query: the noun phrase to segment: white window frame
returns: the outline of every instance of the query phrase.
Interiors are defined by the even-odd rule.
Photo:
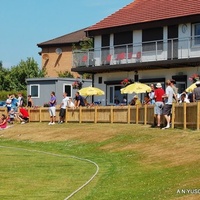
[[[71,92],[71,96],[67,96],[71,98],[72,98],[72,84],[63,84],[63,94],[65,91],[65,86],[70,86],[71,90],[70,94]],[[68,95],[69,95],[69,94],[68,93]]]
[[[30,87],[30,94],[32,97],[33,98],[40,98],[40,85],[38,84],[31,84]],[[33,86],[37,86],[38,90],[38,96],[32,96],[32,88]]]
[[[195,27],[198,26],[199,26],[199,30],[200,28],[200,23],[194,23],[196,24],[192,24],[192,46],[195,47],[200,47],[200,33],[199,35],[195,35]],[[197,39],[197,45],[195,40],[195,39]]]

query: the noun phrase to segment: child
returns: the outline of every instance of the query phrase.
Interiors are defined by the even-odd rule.
[[[69,108],[73,108],[74,109],[75,108],[75,104],[73,103],[72,98],[69,98],[68,102],[68,106]]]
[[[10,124],[13,124],[14,122],[15,116],[15,112],[13,108],[9,111],[9,120]]]
[[[0,125],[0,129],[5,129],[7,126],[7,117],[3,114],[2,113]]]

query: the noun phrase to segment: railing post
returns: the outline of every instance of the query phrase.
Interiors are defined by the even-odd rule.
[[[171,60],[173,60],[173,39],[171,39]]]
[[[158,46],[157,40],[156,42],[156,61],[157,59],[157,53],[158,49],[157,44]]]

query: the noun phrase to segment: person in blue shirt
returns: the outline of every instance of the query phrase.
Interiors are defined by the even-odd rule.
[[[75,107],[85,106],[84,98],[78,93],[80,92],[76,92],[75,97]]]
[[[56,120],[56,106],[55,108],[56,104],[56,99],[55,92],[52,91],[51,93],[51,97],[49,103],[49,107],[50,105],[49,109],[50,119],[49,125],[54,125]]]
[[[13,108],[16,113],[18,109],[18,100],[15,96],[14,94],[12,96],[11,94],[11,99],[12,99],[11,104],[11,108],[12,110]]]

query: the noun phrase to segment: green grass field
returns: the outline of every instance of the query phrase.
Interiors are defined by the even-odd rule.
[[[99,170],[95,178],[79,191],[73,195],[70,199],[80,200],[136,200],[161,200],[166,199],[181,200],[200,199],[200,132],[189,130],[174,129],[164,130],[150,128],[149,126],[128,124],[66,124],[49,126],[45,123],[31,123],[23,125],[17,124],[10,128],[0,132],[0,154],[1,158],[0,167],[0,199],[32,200],[45,199],[65,199],[76,190],[86,183],[97,171],[97,167],[94,163],[98,164]]]

